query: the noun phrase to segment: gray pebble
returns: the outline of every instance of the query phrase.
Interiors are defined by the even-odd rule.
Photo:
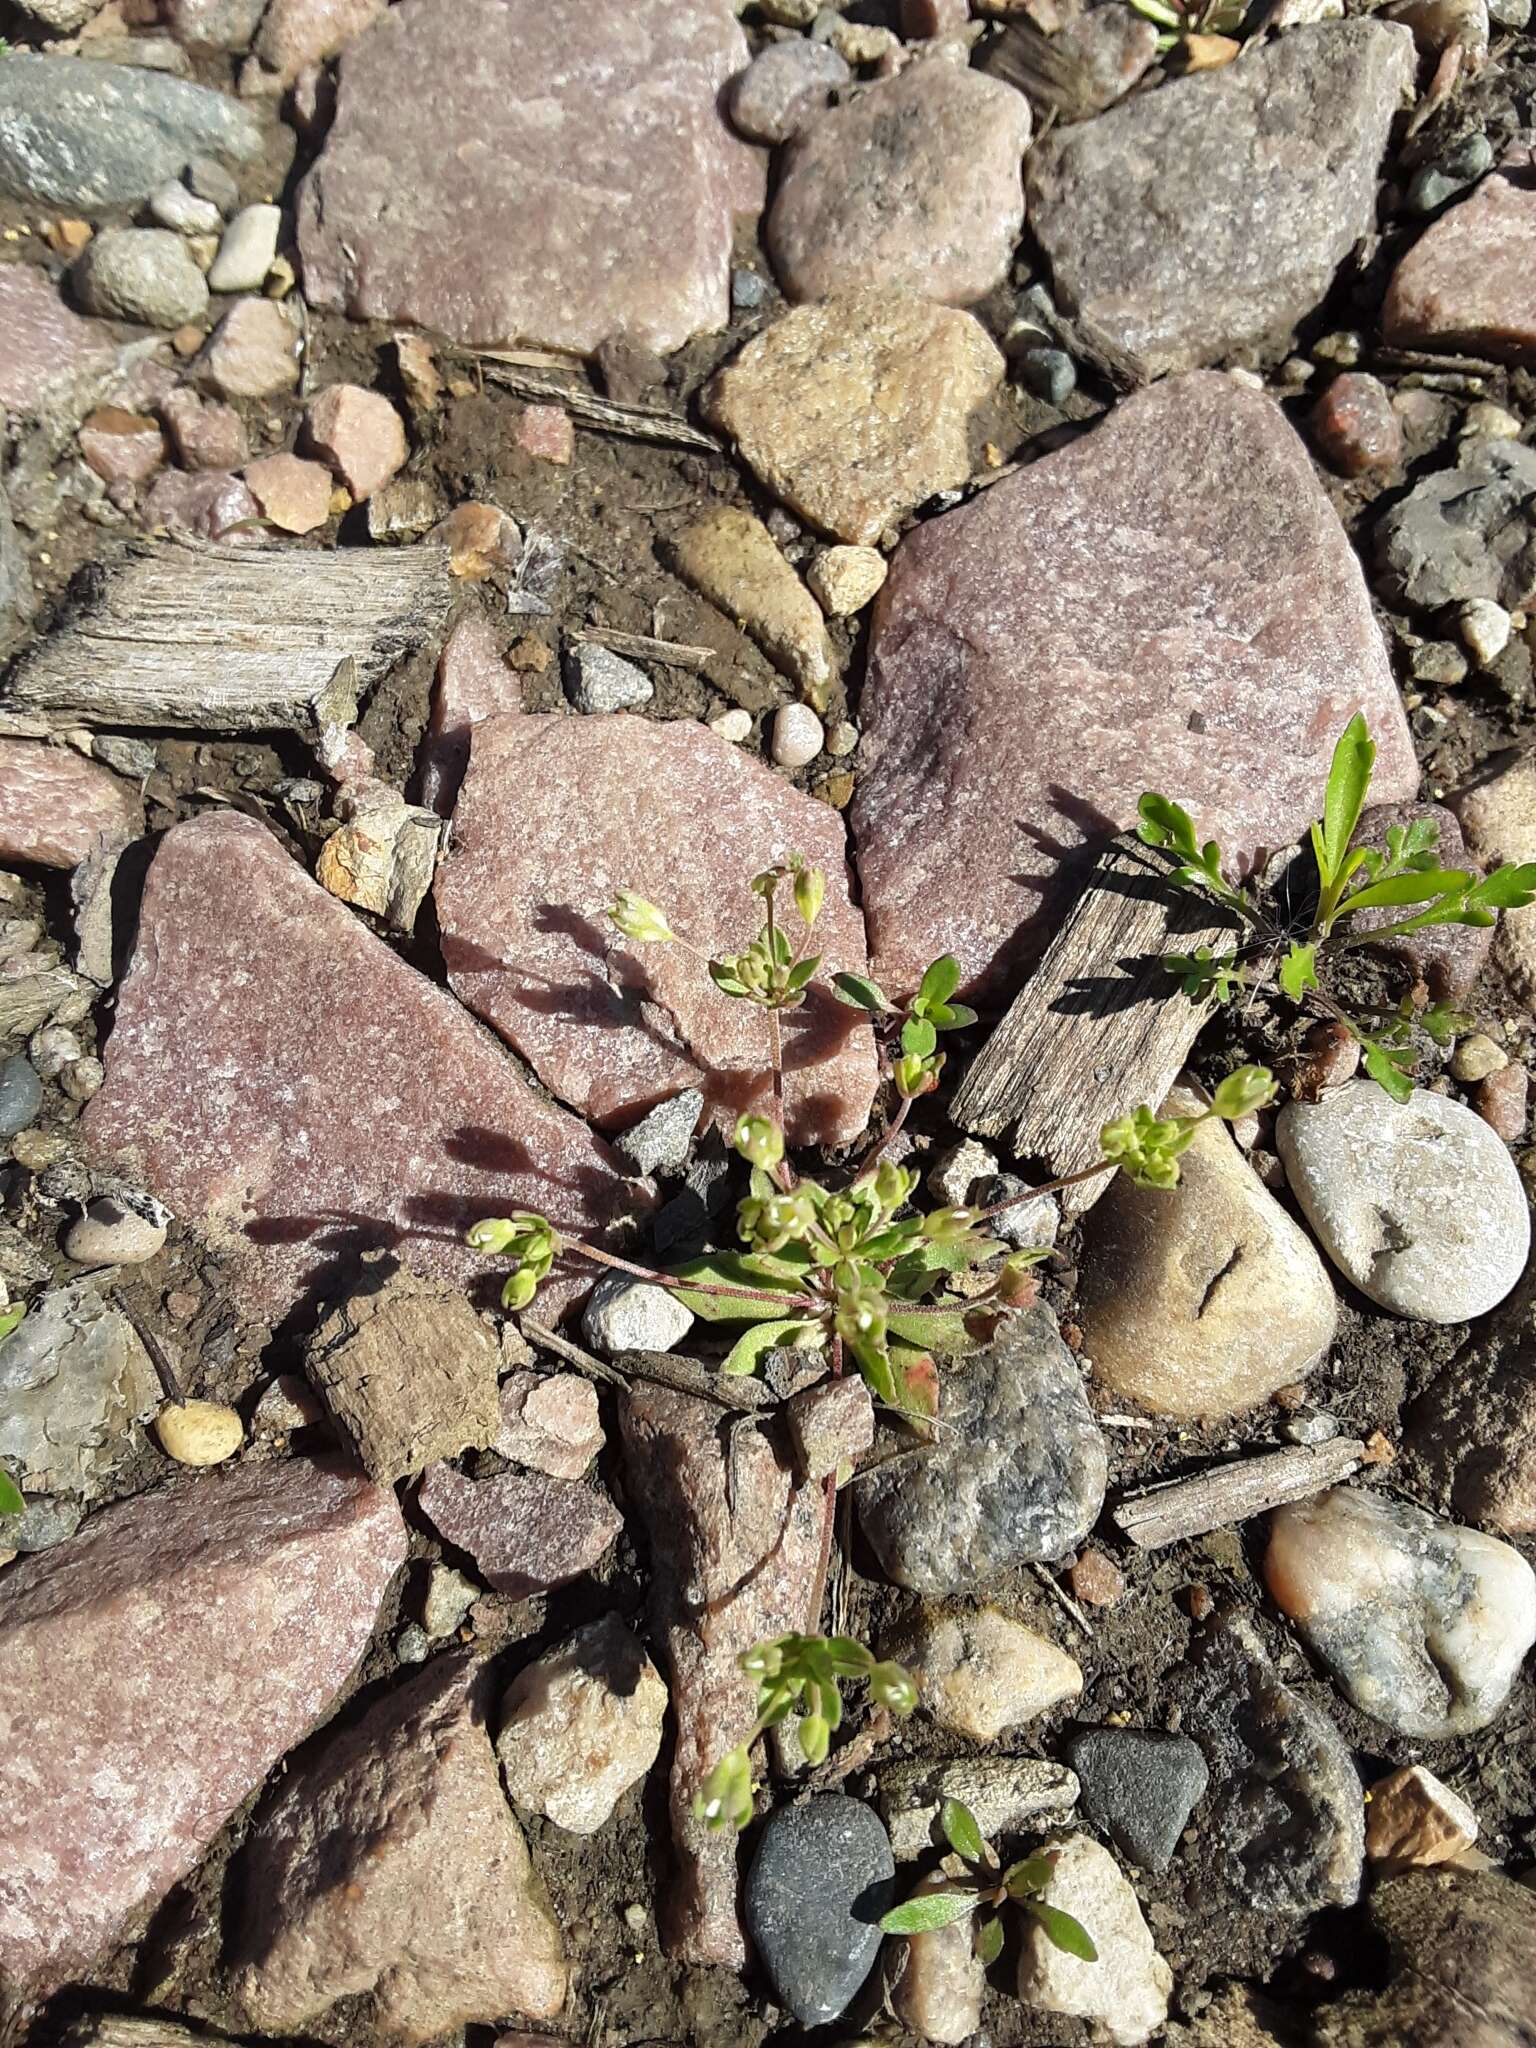
[[[1414,174],[1408,190],[1407,203],[1409,210],[1420,213],[1429,213],[1491,170],[1495,153],[1485,134],[1478,131],[1457,145],[1436,162],[1422,167]]]
[[[152,218],[159,226],[186,235],[213,233],[219,229],[221,217],[218,207],[208,200],[200,198],[178,180],[170,180],[150,196],[148,209]]]
[[[403,1628],[396,1642],[396,1651],[399,1661],[404,1664],[418,1664],[425,1661],[430,1651],[430,1642],[425,1630],[420,1624],[412,1623]]]
[[[124,735],[92,735],[92,755],[114,771],[135,780],[142,780],[154,772],[157,762],[157,748],[153,742],[137,739]]]
[[[88,312],[170,330],[201,319],[208,309],[208,284],[190,255],[184,237],[164,229],[107,229],[93,238],[71,270],[71,283],[81,306]]]
[[[691,1329],[694,1317],[672,1292],[658,1285],[633,1279],[619,1271],[605,1274],[594,1287],[583,1310],[582,1329],[586,1342],[602,1355],[613,1356],[628,1350],[670,1351]]]
[[[585,643],[573,648],[567,657],[566,670],[570,700],[577,711],[588,714],[609,713],[631,709],[650,702],[655,692],[649,679],[638,667],[601,645]]]
[[[641,1120],[614,1140],[615,1149],[642,1175],[678,1170],[686,1163],[705,1098],[699,1089],[687,1089],[652,1109]]]
[[[769,297],[770,287],[768,281],[757,272],[743,268],[733,270],[731,278],[731,304],[736,311],[747,311],[759,309]]]
[[[1086,1729],[1068,1742],[1068,1758],[1080,1781],[1083,1808],[1128,1859],[1149,1872],[1166,1870],[1192,1811],[1207,1787],[1208,1769],[1199,1747],[1185,1736],[1142,1730],[1103,1727]]]
[[[9,1547],[24,1553],[43,1551],[67,1540],[77,1531],[84,1516],[84,1508],[81,1502],[53,1496],[42,1496],[29,1499],[21,1516],[5,1518],[3,1533]]]
[[[1053,405],[1062,405],[1077,387],[1077,372],[1071,357],[1061,350],[1053,348],[1028,348],[1017,357],[1018,374],[1025,387],[1036,396]]]
[[[185,167],[184,181],[196,196],[213,204],[222,216],[229,217],[239,205],[239,190],[234,178],[216,159],[195,156]]]
[[[743,1917],[781,2000],[803,2026],[825,2025],[843,2012],[868,1977],[882,1942],[878,1920],[894,1901],[895,1864],[885,1828],[871,1809],[844,1795],[832,1793],[775,1812],[765,1826],[743,1891]]]
[[[1337,1417],[1327,1411],[1304,1411],[1289,1418],[1280,1425],[1279,1434],[1288,1442],[1299,1445],[1314,1445],[1333,1440],[1340,1434],[1340,1424]]]
[[[24,1055],[17,1053],[0,1063],[0,1136],[9,1137],[31,1125],[39,1114],[43,1101],[42,1082]]]
[[[997,1173],[978,1182],[973,1191],[977,1207],[988,1208],[1016,1197],[1013,1205],[991,1218],[986,1227],[989,1232],[1017,1249],[1049,1248],[1056,1243],[1060,1225],[1060,1211],[1055,1196],[1031,1196],[1028,1183],[1013,1174]]]

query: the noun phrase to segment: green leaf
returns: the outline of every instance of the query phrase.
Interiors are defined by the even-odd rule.
[[[734,963],[711,959],[707,964],[707,970],[716,987],[729,996],[744,999],[749,993],[747,987],[733,971]]]
[[[1412,1097],[1414,1084],[1411,1073],[1405,1070],[1405,1063],[1409,1056],[1402,1054],[1394,1055],[1376,1041],[1367,1039],[1363,1041],[1365,1071],[1399,1104],[1406,1104]]]
[[[1054,1860],[1048,1855],[1035,1855],[1014,1863],[1004,1873],[1003,1884],[1009,1895],[1017,1900],[1024,1900],[1041,1891],[1050,1881],[1054,1871]]]
[[[839,972],[832,977],[832,989],[836,998],[848,1005],[874,1013],[893,1014],[896,1007],[872,979],[849,972]]]
[[[1468,871],[1435,869],[1427,871],[1407,871],[1367,885],[1346,898],[1343,910],[1350,914],[1363,910],[1428,902],[1441,898],[1463,898],[1475,878]]]
[[[1369,788],[1376,750],[1363,715],[1356,712],[1335,747],[1326,787],[1321,833],[1315,825],[1312,829],[1314,851],[1325,890],[1338,880]]]
[[[1158,793],[1148,792],[1142,795],[1138,804],[1138,835],[1146,845],[1170,849],[1182,859],[1200,865],[1200,851],[1192,818],[1182,807]]]
[[[821,1713],[812,1713],[803,1716],[796,1725],[800,1747],[807,1763],[816,1766],[825,1761],[829,1746],[829,1730],[826,1718]]]
[[[0,1342],[16,1330],[24,1319],[26,1314],[25,1304],[17,1303],[0,1309]]]
[[[1317,966],[1316,961],[1317,945],[1294,943],[1278,968],[1278,980],[1283,993],[1295,1002],[1300,1002],[1306,990],[1318,986]]]
[[[0,1515],[17,1516],[25,1512],[25,1499],[9,1473],[0,1467]]]
[[[1037,1922],[1053,1945],[1063,1952],[1089,1963],[1098,1961],[1098,1951],[1086,1928],[1072,1915],[1038,1900],[1027,1901],[1026,1909]]]
[[[927,1007],[926,1015],[937,1031],[968,1029],[978,1021],[978,1013],[972,1008],[963,1004],[940,1003]]]
[[[1469,907],[1497,910],[1523,907],[1536,899],[1536,863],[1507,864],[1496,869],[1467,892],[1466,902]]]
[[[911,1935],[941,1928],[969,1916],[978,1903],[975,1893],[955,1891],[938,1891],[921,1894],[888,1911],[879,1922],[882,1932]]]
[[[943,1355],[950,1355],[976,1349],[975,1341],[965,1330],[965,1311],[945,1308],[926,1312],[904,1311],[894,1307],[888,1318],[888,1334],[902,1339],[925,1350]]]
[[[673,1282],[698,1281],[736,1288],[747,1288],[797,1296],[803,1285],[802,1279],[774,1272],[768,1258],[748,1253],[714,1253],[682,1263],[668,1275]],[[740,1296],[721,1296],[696,1292],[675,1284],[671,1290],[700,1320],[758,1322],[783,1317],[787,1304]]]
[[[956,1799],[946,1797],[941,1806],[940,1821],[946,1840],[955,1852],[970,1861],[979,1862],[984,1860],[986,1853],[985,1839],[974,1815],[964,1803]]]
[[[957,959],[950,955],[942,955],[935,959],[924,972],[918,993],[919,999],[926,1004],[947,1004],[959,986],[961,971]]]
[[[745,1376],[754,1373],[766,1353],[773,1349],[794,1346],[799,1335],[813,1326],[803,1319],[757,1322],[740,1337],[722,1362],[720,1369],[729,1376]]]
[[[821,956],[807,956],[791,967],[786,977],[785,985],[788,992],[797,993],[810,983],[820,965]]]
[[[911,1016],[903,1024],[901,1038],[903,1051],[919,1059],[927,1058],[936,1050],[937,1037],[934,1024],[925,1017]]]
[[[975,1953],[984,1968],[989,1968],[996,1962],[1002,1951],[1004,1940],[1004,1932],[1001,1919],[995,1915],[979,1924],[975,1944]]]

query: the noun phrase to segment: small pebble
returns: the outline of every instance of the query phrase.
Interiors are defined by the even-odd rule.
[[[686,1163],[704,1105],[703,1093],[697,1089],[687,1089],[650,1109],[639,1121],[614,1139],[614,1147],[640,1175],[677,1171]]]
[[[1518,417],[1504,407],[1490,401],[1479,401],[1468,407],[1461,424],[1460,435],[1463,440],[1480,438],[1497,439],[1520,439],[1523,424]]]
[[[1450,1071],[1455,1079],[1464,1083],[1478,1082],[1509,1065],[1508,1054],[1486,1033],[1474,1032],[1458,1040],[1450,1064]]]
[[[630,1350],[670,1351],[691,1329],[694,1318],[674,1293],[656,1284],[636,1280],[617,1272],[604,1275],[594,1287],[583,1310],[582,1329],[586,1343],[606,1357]]]
[[[1479,666],[1485,669],[1490,668],[1509,643],[1512,631],[1511,614],[1493,600],[1483,598],[1471,600],[1464,604],[1458,618],[1458,627],[1465,644]]]
[[[851,616],[868,604],[885,582],[889,570],[885,558],[874,548],[850,545],[840,545],[825,549],[812,564],[807,575],[808,586],[826,614],[836,617]]]
[[[208,289],[218,293],[238,293],[258,290],[265,280],[275,257],[282,220],[281,208],[273,205],[259,204],[246,207],[234,216],[222,235],[216,257],[207,275]]]
[[[1035,347],[1024,350],[1016,359],[1016,367],[1021,381],[1032,394],[1054,406],[1061,406],[1076,388],[1077,372],[1071,357],[1060,349]]]
[[[732,708],[710,722],[710,729],[722,738],[732,744],[739,744],[749,740],[752,730],[751,714],[740,708]]]
[[[893,31],[883,26],[839,19],[826,38],[833,50],[851,66],[867,67],[878,63],[900,50],[900,41]]]
[[[827,736],[826,751],[835,758],[845,758],[855,752],[859,741],[859,731],[851,721],[843,720],[832,727]]]
[[[165,1452],[183,1465],[203,1467],[219,1464],[238,1452],[245,1438],[238,1411],[223,1404],[191,1399],[181,1407],[168,1402],[156,1418],[155,1429]]]
[[[1437,162],[1422,166],[1415,172],[1409,184],[1406,200],[1408,211],[1422,213],[1432,212],[1490,170],[1494,161],[1494,148],[1484,133],[1475,132],[1446,152]]]
[[[742,267],[732,270],[731,281],[731,304],[735,311],[751,311],[760,308],[769,297],[771,288],[769,282],[757,272]]]
[[[60,1077],[60,1088],[71,1101],[83,1103],[91,1099],[100,1089],[104,1082],[105,1072],[103,1063],[94,1056],[85,1056],[63,1071]]]
[[[219,208],[208,200],[200,198],[178,180],[173,180],[158,188],[148,202],[149,212],[158,225],[185,234],[197,234],[217,231],[221,218]]]
[[[1375,377],[1362,373],[1347,373],[1333,379],[1319,397],[1312,411],[1312,428],[1325,458],[1345,476],[1392,472],[1403,461],[1403,430],[1386,387]]]
[[[742,1895],[744,1919],[782,2002],[803,2026],[823,2026],[844,2011],[872,1969],[882,1940],[877,1921],[893,1900],[895,1867],[887,1832],[871,1809],[842,1794],[828,1794],[798,1806],[782,1806],[771,1815],[760,1836]]]
[[[1479,1824],[1474,1810],[1421,1764],[1395,1770],[1370,1788],[1366,1813],[1366,1853],[1371,1860],[1386,1865],[1389,1871],[1430,1866],[1457,1858],[1477,1841]]]
[[[580,643],[568,652],[566,670],[570,700],[577,711],[588,715],[630,710],[650,702],[655,694],[652,682],[637,666],[597,643]]]
[[[28,1056],[41,1079],[46,1082],[57,1079],[64,1069],[82,1057],[83,1048],[76,1033],[65,1026],[47,1025],[34,1033],[28,1044]]]
[[[1422,643],[1413,649],[1410,666],[1414,681],[1452,688],[1464,681],[1468,673],[1468,661],[1460,648],[1454,642],[1433,640]]]
[[[144,1197],[139,1208],[110,1195],[96,1198],[70,1227],[64,1239],[65,1255],[78,1264],[94,1266],[143,1264],[157,1255],[165,1243],[170,1214],[151,1198]]]
[[[1279,1435],[1288,1442],[1299,1445],[1314,1445],[1333,1440],[1340,1434],[1340,1424],[1337,1417],[1325,1410],[1299,1412],[1280,1424]]]
[[[776,711],[772,729],[771,752],[773,761],[781,767],[793,769],[808,765],[822,751],[825,735],[821,720],[809,706],[804,704],[787,704]]]
[[[553,404],[532,404],[525,407],[517,427],[517,445],[529,456],[561,466],[568,466],[574,458],[575,444],[573,423],[563,407]]]
[[[208,305],[208,287],[189,252],[187,240],[167,229],[106,229],[93,239],[71,269],[70,282],[85,311],[168,330],[201,318]]]
[[[1074,1598],[1086,1605],[1104,1607],[1114,1606],[1123,1595],[1125,1588],[1124,1574],[1103,1551],[1089,1549],[1084,1551],[1067,1573],[1068,1588]]]
[[[16,1053],[0,1063],[0,1136],[10,1137],[27,1129],[41,1110],[43,1102],[43,1084],[24,1054]]]
[[[217,160],[206,157],[195,157],[188,163],[184,175],[186,184],[195,195],[212,203],[222,216],[229,217],[239,205],[239,191],[233,176]]]
[[[1472,1105],[1476,1112],[1498,1137],[1508,1143],[1514,1143],[1522,1136],[1526,1125],[1529,1076],[1524,1065],[1512,1062],[1482,1080],[1473,1088]]]
[[[411,1623],[401,1630],[396,1642],[397,1659],[404,1664],[419,1664],[424,1662],[430,1653],[430,1639],[421,1624]]]

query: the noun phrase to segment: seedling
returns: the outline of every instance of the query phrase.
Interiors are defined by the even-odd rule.
[[[1324,986],[1326,970],[1352,949],[1444,924],[1492,926],[1498,913],[1536,901],[1536,863],[1504,864],[1481,879],[1472,870],[1441,867],[1437,854],[1438,830],[1431,819],[1389,828],[1384,851],[1354,845],[1377,754],[1363,715],[1354,715],[1334,750],[1321,819],[1310,826],[1309,839],[1318,885],[1315,908],[1305,926],[1285,926],[1272,918],[1251,885],[1228,882],[1218,842],[1200,840],[1191,816],[1172,800],[1150,791],[1139,799],[1140,838],[1174,860],[1171,880],[1220,904],[1245,927],[1246,938],[1230,952],[1215,956],[1207,946],[1189,955],[1169,954],[1164,962],[1189,996],[1229,1003],[1241,989],[1276,989],[1293,1003],[1313,1007],[1341,1023],[1361,1045],[1366,1070],[1398,1103],[1408,1101],[1413,1088],[1415,1026],[1443,1045],[1470,1022],[1443,1002],[1415,1012],[1408,1002],[1363,1021],[1349,1015]],[[1357,922],[1362,913],[1402,909],[1406,914],[1374,929]]]
[[[1240,36],[1249,7],[1249,0],[1171,0],[1130,0],[1134,9],[1157,25],[1160,31],[1157,47],[1160,54],[1167,54],[1189,39],[1215,37],[1231,40]],[[1186,42],[1186,54],[1193,64],[1200,47],[1197,39],[1192,51]]]
[[[843,1718],[842,1682],[865,1680],[872,1701],[901,1716],[909,1716],[916,1706],[916,1689],[908,1672],[897,1663],[878,1661],[867,1647],[852,1638],[791,1634],[756,1645],[738,1658],[741,1670],[758,1681],[757,1712],[750,1734],[711,1770],[695,1802],[695,1815],[713,1829],[744,1828],[754,1816],[750,1748],[766,1730],[783,1722],[794,1710],[798,1715],[795,1734],[807,1763],[818,1766],[827,1756],[831,1733],[839,1727]]]
[[[941,1866],[944,1882],[918,1892],[883,1916],[879,1925],[885,1933],[911,1935],[932,1931],[975,1915],[974,1952],[989,1968],[1001,1952],[1004,1936],[1000,1910],[1010,1900],[1018,1904],[1059,1950],[1088,1962],[1098,1961],[1098,1951],[1088,1931],[1074,1916],[1046,1902],[1042,1895],[1051,1882],[1056,1859],[1048,1849],[1003,1868],[996,1851],[983,1835],[973,1812],[959,1800],[945,1799],[941,1808],[941,1825],[951,1852]]]

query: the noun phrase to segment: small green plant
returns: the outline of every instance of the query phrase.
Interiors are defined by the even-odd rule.
[[[1004,1938],[1000,1909],[1010,1900],[1022,1908],[1059,1950],[1088,1962],[1097,1961],[1097,1949],[1086,1928],[1072,1915],[1046,1902],[1042,1895],[1051,1881],[1056,1859],[1048,1849],[1003,1868],[994,1847],[986,1840],[972,1811],[959,1800],[945,1799],[941,1808],[941,1825],[951,1852],[941,1865],[942,1882],[928,1885],[882,1916],[880,1926],[885,1933],[911,1935],[932,1931],[972,1915],[976,1916],[975,1951],[985,1965],[990,1966],[1000,1954]]]
[[[1415,1028],[1443,1045],[1470,1021],[1442,1002],[1417,1011],[1407,1001],[1362,1019],[1349,1015],[1324,985],[1328,968],[1353,949],[1443,924],[1492,925],[1498,913],[1536,901],[1536,863],[1501,865],[1485,877],[1439,865],[1436,827],[1430,819],[1388,829],[1382,850],[1353,843],[1377,756],[1365,719],[1356,713],[1336,744],[1325,792],[1322,818],[1310,827],[1309,840],[1318,884],[1311,917],[1298,928],[1273,918],[1251,885],[1228,882],[1219,844],[1200,838],[1190,814],[1166,797],[1149,791],[1139,799],[1140,838],[1173,860],[1172,881],[1215,902],[1232,914],[1248,935],[1228,953],[1213,954],[1209,947],[1165,957],[1165,965],[1191,997],[1229,1003],[1243,990],[1274,988],[1292,1002],[1319,1010],[1344,1026],[1361,1045],[1366,1071],[1399,1103],[1408,1100],[1413,1087]],[[1376,927],[1358,922],[1362,913],[1405,912]]]
[[[1231,39],[1239,37],[1249,10],[1249,0],[1172,0],[1131,0],[1132,7],[1160,28],[1157,47],[1160,54],[1166,54],[1178,47],[1186,37],[1219,36]]]
[[[840,1687],[844,1682],[866,1681],[872,1701],[901,1716],[909,1716],[916,1705],[916,1689],[910,1676],[900,1664],[878,1661],[870,1650],[853,1638],[790,1634],[756,1645],[738,1658],[739,1667],[758,1684],[756,1719],[745,1741],[727,1753],[709,1773],[695,1801],[695,1815],[713,1829],[744,1828],[754,1815],[750,1749],[764,1732],[797,1713],[795,1734],[806,1761],[814,1766],[826,1760],[831,1733],[839,1727],[844,1713]]]

